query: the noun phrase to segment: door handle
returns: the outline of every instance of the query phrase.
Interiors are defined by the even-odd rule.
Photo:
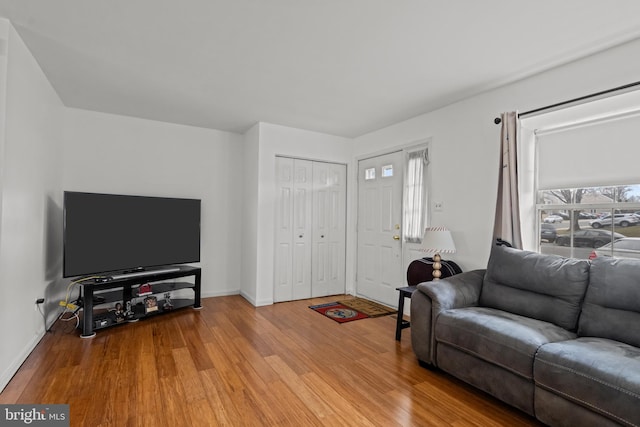
[[[400,240],[400,236],[398,235],[394,235],[393,238],[395,240]]]

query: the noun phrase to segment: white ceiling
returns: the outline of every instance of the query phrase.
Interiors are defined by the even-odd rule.
[[[640,1],[629,0],[277,0],[0,0],[0,15],[11,20],[66,106],[242,133],[259,121],[350,137],[358,136],[640,36]]]

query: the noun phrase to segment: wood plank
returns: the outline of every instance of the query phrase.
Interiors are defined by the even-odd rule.
[[[325,420],[335,413],[331,407],[324,402],[321,397],[316,394],[300,380],[300,376],[293,370],[278,356],[269,356],[267,361],[273,368],[291,390],[319,420]]]
[[[404,330],[401,342],[395,341],[395,316],[388,316],[339,324],[311,310],[307,306],[336,300],[342,296],[281,303],[256,308],[238,295],[203,299],[203,310],[181,309],[169,314],[98,331],[94,339],[80,339],[78,330],[69,327],[70,323],[57,322],[41,341],[0,396],[0,403],[70,403],[71,426],[219,425],[223,426],[254,425],[452,426],[541,426],[534,419],[443,373],[420,367],[411,348],[410,329]]]

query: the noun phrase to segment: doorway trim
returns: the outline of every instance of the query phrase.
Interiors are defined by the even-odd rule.
[[[353,295],[358,296],[358,278],[357,274],[358,270],[359,249],[359,235],[358,233],[360,208],[360,188],[358,176],[360,161],[389,154],[400,152],[407,153],[426,148],[429,156],[430,162],[433,162],[433,137],[429,136],[421,139],[414,140],[405,144],[401,144],[378,150],[368,153],[358,155],[354,157],[354,177],[355,193],[353,197],[354,203],[354,212],[353,212],[355,236],[354,244],[354,285],[352,291]],[[402,244],[401,248],[402,264],[405,271],[409,263],[414,259],[422,257],[417,255],[419,244],[405,243],[403,234],[401,234],[401,240]],[[432,168],[427,166],[426,185],[426,203],[425,216],[426,214],[425,226],[429,226],[432,215],[431,189],[432,175]],[[398,286],[406,286],[406,275],[404,275],[402,283]],[[405,183],[403,177],[403,186],[402,195],[404,199],[404,187]],[[416,248],[407,248],[406,245],[412,246]],[[409,255],[409,253],[416,253],[416,256]],[[347,292],[349,292],[349,287],[347,283]]]

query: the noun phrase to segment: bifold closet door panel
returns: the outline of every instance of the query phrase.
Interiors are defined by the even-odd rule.
[[[312,215],[311,211],[312,201],[312,162],[304,160],[277,157],[276,162],[277,188],[276,233],[274,300],[275,302],[307,298],[311,297],[311,263]]]
[[[345,289],[346,221],[346,166],[333,163],[313,162],[313,202],[312,275],[311,289],[313,297],[323,296],[344,293]]]

